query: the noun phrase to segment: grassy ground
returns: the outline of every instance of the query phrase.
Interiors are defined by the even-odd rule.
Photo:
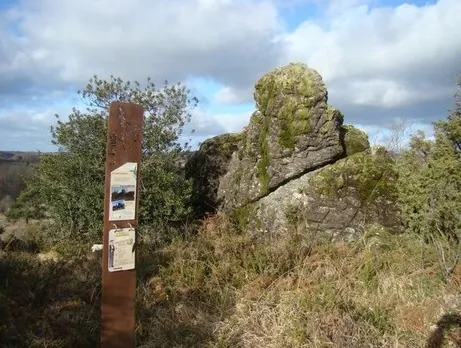
[[[419,347],[425,347],[432,336],[432,347],[455,347],[460,334],[459,327],[461,268],[456,266],[449,276],[445,268],[455,255],[449,244],[441,238],[431,244],[424,243],[419,237],[407,235],[391,235],[378,228],[368,228],[360,240],[352,244],[321,244],[303,234],[292,233],[276,240],[256,241],[232,227],[225,217],[217,216],[207,220],[195,234],[180,234],[151,231],[146,235],[138,253],[137,330],[137,346],[142,347]],[[77,258],[45,258],[38,253],[16,251],[6,251],[0,259],[0,347],[96,347],[99,338],[100,258],[93,255],[81,255]],[[147,241],[147,235],[156,238]]]

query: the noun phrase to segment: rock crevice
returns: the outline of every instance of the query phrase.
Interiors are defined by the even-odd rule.
[[[343,156],[338,156],[337,158],[333,158],[330,162],[323,163],[316,166],[311,167],[307,169],[303,172],[301,172],[283,180],[279,183],[269,188],[262,194],[253,199],[243,203],[247,204],[254,203],[267,196],[289,183],[291,181],[293,181],[311,172],[314,172],[319,169],[324,167],[335,163],[339,160],[343,158]],[[236,207],[231,207],[231,209],[235,208]]]

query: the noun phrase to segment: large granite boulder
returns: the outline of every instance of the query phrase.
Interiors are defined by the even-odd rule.
[[[383,149],[371,150],[367,134],[349,125],[343,125],[343,115],[327,103],[328,93],[320,75],[315,71],[302,64],[290,64],[265,74],[255,85],[255,97],[257,109],[251,117],[249,124],[241,134],[227,134],[206,140],[188,162],[186,168],[187,176],[193,179],[194,185],[193,202],[197,216],[201,217],[207,212],[227,212],[246,230],[259,235],[281,233],[294,228],[308,231],[320,231],[326,238],[345,237],[358,233],[360,227],[373,222],[394,230],[399,227],[398,214],[395,202],[395,171],[392,159]]]
[[[328,93],[320,75],[314,70],[302,64],[291,64],[274,70],[265,75],[256,83],[254,95],[257,109],[253,114],[247,127],[243,133],[243,140],[238,149],[233,155],[229,165],[229,170],[220,181],[218,195],[222,203],[222,209],[227,210],[258,200],[289,181],[317,168],[336,161],[346,155],[341,138],[342,113],[327,104]]]

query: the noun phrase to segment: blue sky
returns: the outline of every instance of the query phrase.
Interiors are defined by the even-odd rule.
[[[55,122],[54,113],[65,117],[78,102],[76,93],[95,73],[104,78],[112,74],[128,80],[144,80],[148,75],[157,81],[184,82],[201,101],[186,130],[195,129],[194,144],[217,134],[240,131],[247,123],[254,108],[253,85],[264,73],[293,61],[304,62],[322,75],[329,92],[329,102],[345,114],[345,123],[353,124],[367,131],[372,142],[385,142],[388,128],[400,119],[412,127],[430,131],[432,121],[446,117],[448,109],[452,107],[457,78],[461,72],[461,23],[459,19],[461,0],[422,1],[372,0],[80,0],[0,0],[0,150],[31,150],[52,151],[49,127]]]

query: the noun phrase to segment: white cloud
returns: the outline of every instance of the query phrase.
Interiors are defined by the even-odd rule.
[[[218,104],[239,104],[244,103],[248,100],[248,96],[252,94],[250,89],[238,89],[230,87],[223,87],[213,96],[213,101]]]
[[[196,109],[193,113],[190,123],[185,128],[185,135],[193,129],[194,129],[194,136],[205,137],[209,137],[220,134],[227,133],[233,133],[242,131],[244,127],[248,124],[251,114],[251,109],[249,112],[233,113],[211,113],[202,109]]]
[[[149,75],[157,80],[186,81],[191,77],[199,77],[224,87],[213,95],[214,90],[203,97],[212,100],[214,110],[217,104],[239,104],[253,101],[253,85],[259,77],[279,65],[301,60],[321,73],[329,91],[330,102],[345,114],[346,122],[379,129],[394,117],[409,118],[424,126],[434,119],[445,117],[453,99],[456,79],[461,70],[460,0],[440,0],[435,4],[422,7],[406,4],[394,8],[378,6],[376,0],[150,0],[83,0],[79,1],[19,0],[21,5],[0,15],[0,109],[0,139],[12,139],[6,129],[14,129],[15,134],[32,134],[30,127],[38,127],[33,135],[43,128],[41,138],[48,139],[47,110],[50,116],[61,109],[49,101],[65,98],[55,91],[74,92],[95,73],[105,77],[111,74],[125,78],[142,80]],[[189,128],[196,128],[198,136],[209,136],[226,132],[238,131],[247,124],[251,112],[234,114],[200,109],[195,113]],[[306,20],[291,32],[283,32],[283,11],[306,11],[306,18],[312,18],[316,5],[325,17]],[[21,111],[11,106],[23,104]],[[12,111],[5,117],[5,108]]]
[[[423,100],[445,101],[453,95],[457,75],[461,70],[461,43],[459,13],[461,13],[461,0],[441,0],[435,4],[422,7],[406,4],[393,8],[377,8],[369,9],[368,5],[352,6],[348,0],[346,10],[333,16],[326,26],[327,21],[305,21],[293,32],[283,37],[287,44],[287,53],[285,61],[303,61],[320,72],[326,81],[331,97],[341,104],[372,105],[377,107],[396,108],[405,105],[415,105]]]
[[[320,7],[327,11],[332,12],[338,12],[349,8],[355,6],[362,4],[374,3],[377,0],[272,0],[278,7],[283,9],[288,8],[298,7],[304,5],[315,5]]]
[[[50,126],[56,122],[54,115],[58,113],[64,116],[65,120],[71,109],[72,108],[57,105],[43,106],[34,105],[27,107],[13,107],[6,109],[0,109],[0,128],[1,150],[26,150],[56,151],[56,149],[51,143]]]
[[[342,93],[347,94],[347,99],[351,102],[357,105],[366,105],[387,108],[396,108],[407,105],[412,105],[426,101],[436,101],[453,93],[453,86],[442,88],[438,88],[434,89],[431,85],[424,83],[419,84],[416,88],[406,81],[401,81],[389,79],[373,78],[367,79],[352,79],[346,82],[343,90],[333,85],[330,91],[338,95]]]
[[[355,126],[368,134],[370,144],[373,146],[381,145],[387,148],[398,147],[402,148],[408,146],[411,136],[415,134],[417,130],[422,130],[428,138],[433,139],[434,134],[432,125],[417,123],[413,123],[408,120],[396,119],[391,121],[385,126],[362,125],[358,124]]]
[[[294,61],[302,61],[318,71],[323,77],[327,85],[331,103],[347,113],[345,118],[350,122],[380,123],[394,116],[429,121],[446,116],[446,111],[450,107],[458,75],[461,71],[461,23],[458,18],[461,11],[461,0],[440,0],[435,4],[419,7],[415,5],[403,4],[396,7],[378,7],[376,0],[299,0],[299,2],[322,5],[325,17],[306,20],[293,31],[277,37],[286,55],[279,61],[279,65]],[[246,97],[246,101],[253,99],[249,88],[238,89],[226,86],[215,97],[217,101],[231,103],[239,102]],[[370,113],[381,114],[380,118],[370,117]]]
[[[0,56],[5,58],[0,65],[0,72],[10,75],[9,85],[22,78],[31,84],[39,84],[43,79],[52,80],[56,83],[84,83],[95,73],[105,76],[112,74],[132,79],[144,79],[147,75],[160,80],[167,78],[175,82],[191,75],[208,76],[231,85],[248,85],[261,72],[272,68],[281,52],[271,40],[278,29],[277,9],[270,1],[222,0],[177,0],[173,1],[151,0],[97,0],[64,1],[46,0],[23,0],[20,6],[3,16],[2,37],[0,44]],[[6,27],[14,22],[20,31],[20,35],[13,35]]]
[[[249,112],[233,113],[213,113],[200,108],[194,111],[192,115],[191,122],[185,126],[183,134],[180,138],[179,141],[183,144],[187,143],[194,149],[198,148],[201,143],[207,139],[221,134],[241,132],[248,123],[251,115],[251,109]],[[194,133],[190,132],[194,129]]]

